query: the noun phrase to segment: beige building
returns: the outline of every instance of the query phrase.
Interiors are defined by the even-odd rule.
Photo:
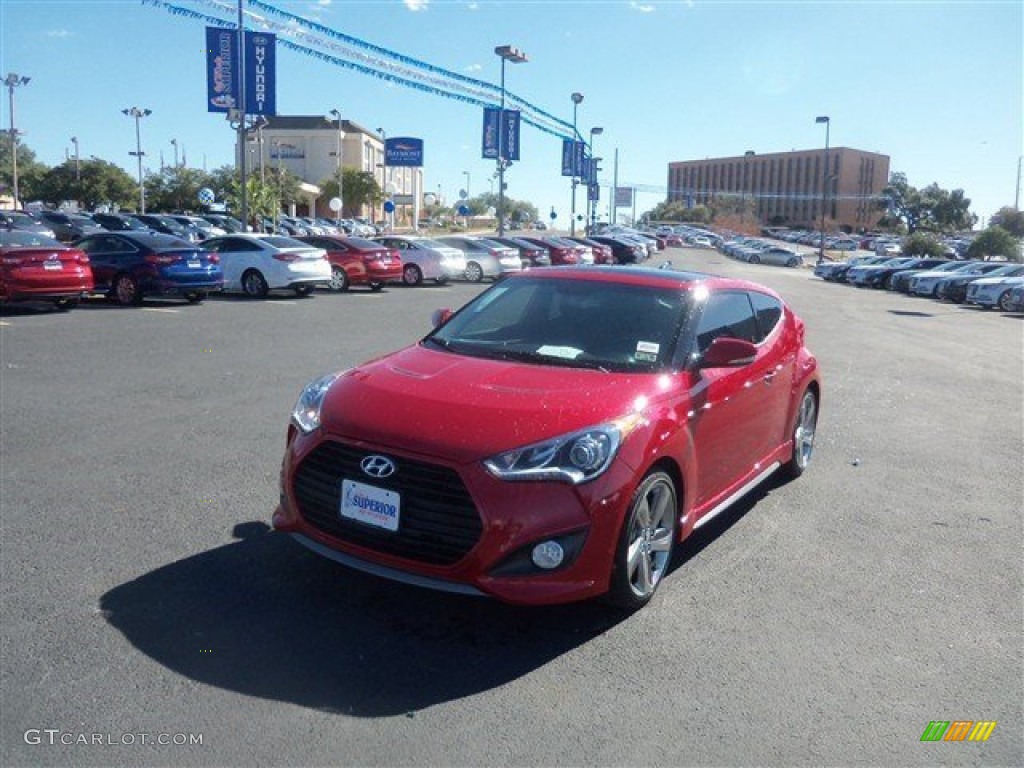
[[[302,190],[307,200],[307,209],[304,213],[332,218],[336,215],[329,207],[329,200],[321,192],[320,185],[325,181],[334,178],[339,167],[372,173],[380,187],[396,202],[399,217],[404,211],[414,222],[417,218],[423,186],[422,168],[404,167],[386,167],[384,161],[384,137],[351,121],[318,115],[310,116],[271,116],[263,126],[249,132],[247,144],[249,173],[258,175],[263,170],[282,167],[303,180]],[[367,206],[354,208],[345,201],[344,209],[345,217],[364,217],[382,221],[386,217],[380,204],[373,211]]]
[[[668,172],[668,202],[681,201],[694,205],[704,204],[719,195],[752,199],[760,223],[816,229],[820,226],[823,196],[822,187],[825,150],[819,149],[757,155],[751,152],[746,155],[669,163]],[[890,158],[885,155],[843,147],[828,149],[828,178],[825,224],[827,230],[841,229],[856,231],[872,228],[883,214],[877,207],[878,198],[889,179]]]

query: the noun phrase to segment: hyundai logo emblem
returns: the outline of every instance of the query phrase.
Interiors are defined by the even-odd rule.
[[[360,466],[363,472],[372,477],[380,479],[391,476],[396,471],[396,467],[393,461],[381,455],[371,455],[366,457],[361,461]]]

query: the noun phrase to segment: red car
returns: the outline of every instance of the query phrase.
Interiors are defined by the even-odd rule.
[[[372,241],[357,237],[329,236],[300,236],[295,239],[325,250],[332,269],[331,289],[340,292],[347,291],[350,286],[364,285],[375,291],[380,291],[387,282],[398,281],[402,278],[402,260],[397,250]]]
[[[611,246],[596,241],[589,238],[581,237],[570,237],[569,240],[590,248],[594,257],[594,263],[599,265],[604,264],[610,265],[617,263]]]
[[[12,230],[0,232],[0,303],[23,301],[51,301],[60,309],[69,309],[94,289],[94,280],[88,256],[79,249],[67,246],[54,239],[26,231]]]
[[[564,603],[603,594],[630,610],[648,603],[668,569],[674,546],[777,470],[799,477],[811,459],[822,387],[815,358],[804,346],[804,325],[775,293],[755,283],[694,273],[624,267],[565,267],[509,275],[456,312],[438,311],[435,330],[412,347],[309,383],[294,408],[281,473],[281,497],[272,525],[319,553],[353,567],[414,584],[527,604]]]
[[[558,242],[558,238],[543,238],[521,235],[517,235],[517,239],[523,240],[548,251],[551,265],[570,265],[579,264],[580,254],[575,244]]]

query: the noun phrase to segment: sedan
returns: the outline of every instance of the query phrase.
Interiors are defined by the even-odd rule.
[[[1000,308],[1008,312],[1024,312],[1024,284],[1015,286],[1011,291],[1005,303],[1000,302]]]
[[[492,240],[507,246],[517,248],[523,269],[528,269],[532,267],[546,267],[551,265],[550,256],[547,249],[535,244],[519,238],[509,237],[488,237]]]
[[[943,280],[936,287],[935,294],[938,299],[961,303],[965,301],[969,285],[983,275],[991,278],[1016,277],[1024,273],[1024,267],[1014,264],[990,263],[982,263],[970,270],[956,273]]]
[[[756,264],[760,263],[769,264],[780,265],[793,268],[801,266],[803,263],[802,255],[797,252],[790,249],[779,246],[771,246],[761,250],[751,253],[747,259],[749,263]]]
[[[1018,286],[1024,285],[1024,268],[1020,268],[1020,272],[1016,276],[986,277],[974,280],[968,285],[965,302],[986,309],[998,307],[1004,311],[1010,311],[1013,290]]]
[[[425,278],[433,281],[441,286],[452,279],[463,277],[466,269],[466,254],[460,249],[451,247],[430,238],[414,236],[387,236],[375,237],[373,241],[398,251],[403,263],[402,282],[410,286],[420,286]]]
[[[859,287],[863,286],[884,287],[885,280],[894,272],[904,268],[909,269],[917,265],[921,260],[908,257],[902,257],[885,260],[879,264],[855,266],[848,270],[846,276],[846,282]]]
[[[94,289],[94,280],[88,256],[80,249],[67,246],[52,238],[28,231],[0,231],[0,304],[29,301],[50,301],[59,309],[69,309]]]
[[[471,282],[479,282],[486,278],[496,279],[508,273],[521,271],[522,265],[518,250],[489,239],[472,236],[457,235],[437,237],[437,241],[447,246],[461,250],[465,253],[466,261],[465,279]]]
[[[569,237],[568,240],[584,246],[591,249],[593,256],[593,263],[600,265],[604,264],[607,265],[616,263],[614,252],[611,246],[597,241],[587,237]]]
[[[70,242],[91,233],[104,231],[100,225],[87,216],[50,210],[42,210],[31,213],[34,218],[53,231],[56,239],[62,242]]]
[[[218,257],[189,242],[171,236],[151,233],[104,232],[77,240],[74,245],[89,256],[95,279],[95,289],[122,306],[140,305],[146,295],[167,296],[182,296],[190,303],[198,303],[204,300],[210,292],[220,291],[223,286],[223,276]]]
[[[594,235],[589,238],[600,244],[606,245],[612,249],[613,257],[618,264],[635,264],[643,260],[646,256],[646,248],[638,243],[632,242],[616,236]]]
[[[130,231],[146,233],[154,233],[155,231],[141,221],[133,217],[115,213],[94,213],[90,216],[95,222],[108,231]]]
[[[820,261],[814,268],[813,275],[827,281],[844,281],[847,271],[856,266],[875,264],[879,264],[886,260],[882,257],[872,256],[858,256],[845,261],[836,262]]]
[[[647,604],[669,570],[675,546],[778,470],[792,478],[802,474],[811,460],[822,387],[815,357],[804,345],[805,325],[775,292],[754,283],[689,272],[615,267],[555,267],[512,275],[490,287],[456,312],[437,310],[434,330],[413,346],[356,367],[317,378],[302,391],[293,410],[281,473],[281,496],[272,524],[314,551],[346,565],[400,581],[522,604],[562,603],[602,595],[630,610]]]
[[[203,247],[219,255],[223,266],[225,291],[240,291],[252,298],[265,298],[271,290],[285,289],[294,291],[297,296],[309,296],[318,285],[328,285],[331,280],[331,267],[325,251],[289,237],[257,234],[234,234],[204,240]]]
[[[397,251],[375,242],[357,237],[336,236],[304,236],[296,239],[307,244],[325,251],[331,266],[330,289],[344,293],[351,286],[367,286],[373,291],[380,291],[386,283],[400,280],[402,275],[402,261]]]
[[[21,211],[3,210],[0,214],[0,229],[26,231],[52,239],[56,238],[53,228],[34,218],[27,213]]]
[[[909,293],[911,280],[918,275],[926,273],[936,273],[940,275],[955,272],[977,262],[943,260],[936,266],[929,268],[901,269],[892,276],[888,288],[902,293]]]
[[[191,242],[197,242],[203,238],[198,231],[179,222],[167,215],[143,214],[128,214],[155,232],[168,235]]]

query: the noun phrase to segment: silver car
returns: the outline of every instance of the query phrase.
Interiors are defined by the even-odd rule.
[[[518,249],[481,237],[460,235],[437,237],[438,242],[464,251],[466,259],[465,279],[471,282],[479,282],[485,278],[496,279],[503,274],[521,271],[522,265]]]
[[[418,286],[426,279],[435,281],[438,285],[442,285],[450,280],[462,277],[466,269],[466,258],[463,251],[444,244],[433,239],[414,236],[380,236],[372,240],[399,251],[403,264],[402,280],[405,285]]]
[[[803,257],[796,251],[778,246],[772,246],[750,254],[746,260],[750,263],[756,264],[760,263],[781,265],[789,267],[800,267],[803,263]]]

